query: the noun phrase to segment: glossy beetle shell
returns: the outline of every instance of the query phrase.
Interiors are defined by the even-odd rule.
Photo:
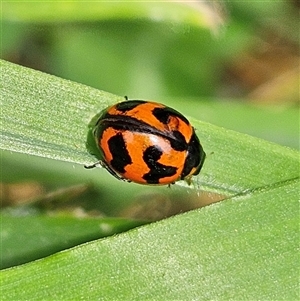
[[[117,178],[142,184],[151,184],[164,185],[173,183],[179,180],[188,180],[194,175],[198,175],[205,159],[205,154],[192,126],[189,122],[182,114],[175,110],[162,104],[138,100],[127,100],[108,108],[102,112],[94,128],[94,136],[101,155],[100,162],[107,170]]]

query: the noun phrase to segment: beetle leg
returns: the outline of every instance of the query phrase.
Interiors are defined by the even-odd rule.
[[[124,178],[118,174],[107,165],[104,161],[100,160],[91,165],[85,165],[83,166],[87,169],[91,169],[97,167],[99,165],[104,168],[112,175],[119,180],[125,181],[127,182],[131,182],[131,181]]]

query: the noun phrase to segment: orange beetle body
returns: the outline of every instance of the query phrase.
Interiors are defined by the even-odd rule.
[[[173,183],[179,180],[188,180],[194,175],[198,175],[205,159],[205,154],[193,128],[185,117],[175,110],[162,104],[139,100],[126,100],[102,111],[100,115],[93,131],[94,137],[101,156],[99,163],[118,179],[135,182],[141,184],[166,185]]]

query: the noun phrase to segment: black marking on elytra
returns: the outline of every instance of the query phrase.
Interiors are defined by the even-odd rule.
[[[132,132],[136,132],[156,135],[167,139],[170,143],[173,149],[178,151],[182,151],[186,150],[188,146],[184,137],[179,131],[162,131],[157,129],[142,121],[137,119],[130,116],[118,115],[117,116],[111,115],[107,115],[105,119],[100,120],[98,124],[98,132],[103,132],[106,128],[111,127],[116,130],[127,130]]]
[[[146,103],[146,101],[138,100],[129,100],[131,101],[126,101],[116,104],[116,109],[122,112],[130,111],[136,107],[141,104]]]
[[[196,167],[195,173],[194,171],[193,175],[198,175],[203,165],[205,158],[206,155],[203,149],[197,136],[193,129],[193,134],[189,144],[188,143],[187,155],[184,166],[181,176],[181,179],[183,179],[190,174],[191,170]]]
[[[129,130],[133,132],[142,132],[149,133],[154,129],[150,125],[140,120],[130,116],[122,115],[111,115],[107,114],[102,120],[99,120],[99,126],[105,128],[103,129],[110,127],[116,130]]]
[[[143,175],[143,179],[147,181],[147,183],[152,184],[158,184],[160,179],[165,177],[169,177],[175,175],[177,170],[177,168],[172,166],[167,166],[157,162],[160,158],[162,156],[163,152],[158,146],[150,146],[144,151],[143,158],[144,162],[146,163],[150,170],[149,172]]]
[[[108,144],[110,152],[113,158],[110,162],[110,164],[114,170],[115,170],[120,173],[125,173],[125,166],[132,163],[131,158],[126,148],[126,146],[122,133],[117,133],[116,135],[112,137],[108,140]]]
[[[99,161],[99,164],[104,168],[112,175],[119,180],[125,181],[127,182],[131,182],[131,180],[126,179],[121,176],[114,171],[105,161]]]
[[[155,108],[152,110],[152,114],[162,123],[164,124],[168,124],[170,116],[173,116],[178,118],[188,125],[190,124],[189,122],[182,114],[175,110],[169,107],[165,107],[161,108]]]
[[[173,131],[172,133],[175,138],[176,139],[171,139],[169,140],[172,148],[177,151],[184,151],[186,150],[188,146],[186,142],[184,137],[181,132],[177,131]]]

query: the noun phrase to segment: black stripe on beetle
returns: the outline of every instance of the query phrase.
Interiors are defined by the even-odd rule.
[[[204,162],[205,156],[205,154],[201,146],[198,138],[194,132],[192,136],[191,140],[188,146],[187,153],[188,154],[186,158],[185,162],[181,176],[181,179],[183,179],[188,175],[189,175],[192,169],[196,167],[195,173],[194,171],[193,175],[198,175],[202,166]]]
[[[158,184],[160,179],[165,177],[169,177],[175,175],[177,171],[177,168],[172,166],[167,166],[160,163],[158,161],[161,157],[163,153],[163,151],[157,146],[150,146],[144,151],[143,155],[143,159],[145,163],[146,163],[150,170],[148,173],[144,174],[142,178],[148,182],[146,183],[153,184]]]
[[[163,107],[165,108],[154,108],[152,111],[152,113],[156,118],[158,120],[162,123],[164,124],[168,124],[170,116],[173,116],[178,118],[188,125],[190,124],[188,120],[181,114],[177,111],[173,109],[168,107]]]
[[[126,146],[122,133],[117,133],[117,134],[109,139],[108,142],[109,149],[113,158],[110,162],[110,164],[114,170],[115,170],[120,173],[125,173],[125,166],[132,163],[131,157],[130,156],[127,150]]]
[[[187,150],[188,146],[184,137],[181,132],[177,131],[173,131],[165,132],[152,127],[148,124],[142,121],[132,117],[128,116],[117,116],[106,114],[105,118],[98,123],[98,127],[104,130],[106,128],[110,127],[116,130],[127,130],[133,132],[137,132],[156,135],[164,138],[168,140],[173,149],[179,151],[183,151]]]
[[[115,106],[118,111],[124,112],[129,111],[133,109],[139,105],[145,103],[145,101],[135,100],[130,100],[132,101],[127,101],[119,103]]]

